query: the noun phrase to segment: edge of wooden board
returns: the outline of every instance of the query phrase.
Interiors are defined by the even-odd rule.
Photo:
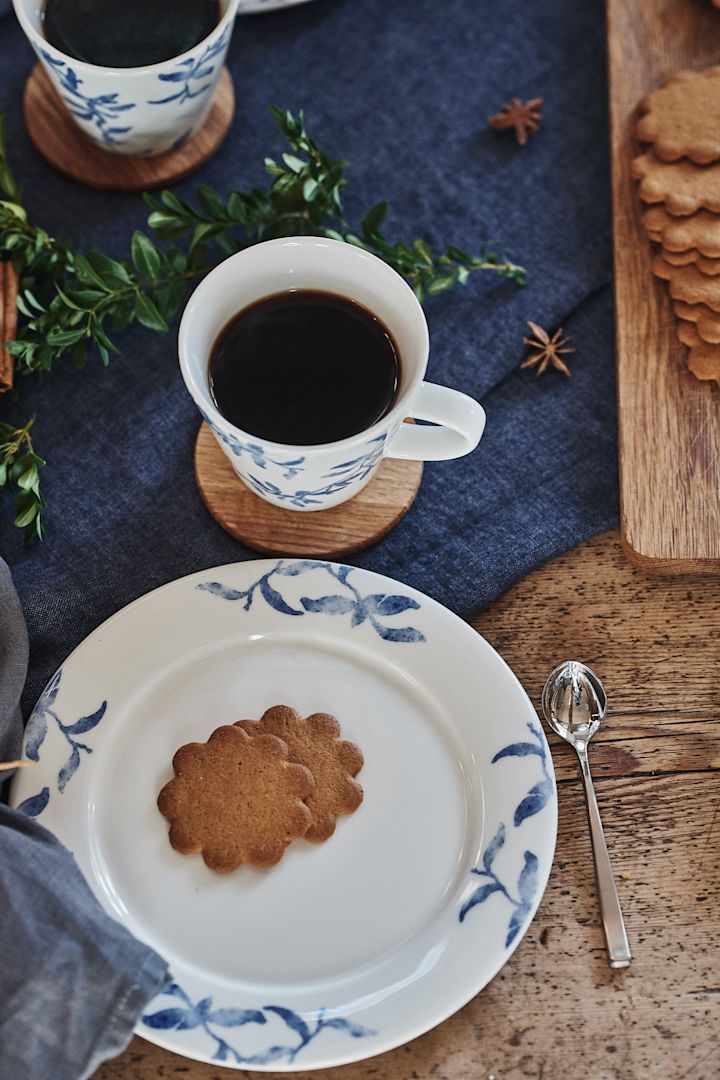
[[[716,63],[720,60],[720,11],[681,0],[607,0],[609,100],[612,179],[616,320],[618,432],[622,547],[627,558],[642,571],[661,574],[720,574],[720,433],[717,387],[697,382],[685,367],[685,349],[676,343],[670,300],[663,285],[650,273],[651,246],[640,224],[641,203],[631,188],[630,159],[642,149],[634,144],[632,130],[634,106],[642,96],[676,70]],[[646,275],[648,303],[640,314],[633,285]],[[640,357],[646,365],[648,385],[638,382],[635,364]],[[697,430],[688,426],[696,420]]]

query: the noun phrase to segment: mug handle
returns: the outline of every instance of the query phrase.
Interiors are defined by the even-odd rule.
[[[403,424],[391,439],[385,451],[385,457],[426,461],[451,459],[467,455],[477,446],[484,430],[486,418],[485,412],[480,404],[460,391],[433,383],[422,382],[408,406],[408,415],[414,418],[430,421],[439,426],[434,427]]]

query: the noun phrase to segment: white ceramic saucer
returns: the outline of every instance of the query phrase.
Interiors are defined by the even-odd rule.
[[[404,585],[365,570],[310,560],[262,560],[222,566],[173,582],[136,601],[102,625],[75,650],[45,689],[28,724],[24,753],[40,764],[16,775],[12,803],[50,828],[72,850],[93,891],[108,912],[169,959],[172,981],[147,1009],[137,1033],[177,1053],[240,1068],[293,1071],[339,1065],[392,1049],[443,1021],[482,989],[508,959],[533,917],[549,876],[556,835],[556,794],[549,750],[533,709],[515,676],[482,637],[440,604]],[[168,845],[167,823],[156,808],[157,793],[170,776],[173,752],[187,741],[204,741],[218,725],[253,716],[278,703],[337,715],[344,736],[362,747],[364,802],[354,814],[339,819],[334,837],[320,845],[297,840],[274,868],[215,875],[198,856],[182,857]]]
[[[264,13],[296,5],[303,3],[310,2],[310,0],[239,0],[238,10],[237,14],[240,15]]]

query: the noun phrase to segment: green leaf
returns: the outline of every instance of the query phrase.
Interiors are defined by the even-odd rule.
[[[190,250],[192,251],[201,244],[211,239],[215,236],[224,231],[227,227],[222,223],[206,223],[196,225],[194,229],[191,241]]]
[[[196,196],[201,207],[207,215],[212,218],[224,221],[227,219],[227,208],[215,191],[207,185],[201,185],[196,188]]]
[[[75,258],[75,267],[79,278],[85,282],[90,283],[101,289],[104,295],[109,291],[105,281],[95,270],[87,258],[78,254]]]
[[[385,220],[388,209],[388,205],[387,201],[382,201],[374,206],[365,216],[362,222],[362,227],[365,234],[372,234],[377,233]]]
[[[74,301],[81,306],[84,311],[94,307],[108,295],[104,291],[89,289],[74,290],[73,295]]]
[[[141,275],[150,277],[153,281],[157,278],[161,265],[160,255],[150,239],[142,232],[138,230],[133,233],[131,240],[131,255],[134,267]]]
[[[304,170],[307,163],[294,155],[286,152],[282,154],[282,159],[286,166],[294,173],[298,174]]]
[[[24,471],[16,481],[19,488],[39,494],[39,476],[37,468],[33,463]]]
[[[456,262],[463,264],[471,264],[473,261],[473,257],[463,250],[453,245],[448,245],[447,250],[447,255]]]
[[[135,305],[135,315],[139,322],[144,326],[150,329],[161,332],[168,330],[168,325],[161,315],[153,301],[145,294],[140,293],[136,296]]]
[[[33,294],[29,288],[24,288],[23,294],[30,305],[34,307],[37,311],[42,312],[46,310]]]
[[[413,252],[427,267],[432,267],[433,263],[433,259],[431,251],[425,241],[420,238],[416,238],[413,243]]]
[[[132,283],[127,270],[119,261],[110,258],[99,252],[92,251],[87,254],[88,261],[101,280],[111,285],[128,285]]]
[[[191,220],[196,219],[197,215],[189,203],[179,197],[172,192],[167,190],[163,190],[160,195],[161,202],[165,207],[181,217],[185,217]]]
[[[65,348],[76,343],[82,338],[86,336],[85,328],[78,329],[53,329],[47,336],[47,340],[48,344],[56,347]]]
[[[26,526],[36,518],[40,508],[35,492],[23,491],[16,497],[16,515],[14,521],[15,525],[22,528]]]
[[[452,288],[456,280],[455,275],[445,275],[433,279],[427,284],[426,289],[428,295],[433,296],[437,295]]]
[[[232,192],[229,197],[228,202],[228,212],[232,220],[242,224],[247,220],[247,210],[244,202],[241,196],[238,192]]]
[[[179,234],[185,231],[188,226],[187,222],[179,222],[175,215],[163,210],[152,211],[147,220],[148,227],[168,235],[175,234]]]
[[[26,303],[23,294],[19,294],[16,298],[16,305],[19,311],[28,318],[34,318],[34,314]]]
[[[283,175],[285,171],[274,159],[269,158],[265,158],[264,161],[265,170],[269,175],[276,176]]]

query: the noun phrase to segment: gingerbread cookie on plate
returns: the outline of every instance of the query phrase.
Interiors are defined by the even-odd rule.
[[[207,867],[219,873],[227,873],[246,863],[259,867],[268,867],[279,861],[289,843],[305,835],[312,822],[311,813],[304,801],[314,792],[314,780],[308,769],[288,760],[288,749],[283,741],[271,734],[250,735],[235,725],[226,725],[215,730],[206,743],[190,743],[181,747],[173,757],[174,778],[163,787],[157,799],[158,810],[171,822],[169,837],[172,847],[182,854],[201,853]]]
[[[310,769],[315,781],[315,788],[306,801],[312,820],[304,838],[318,843],[327,839],[334,833],[337,816],[354,812],[363,800],[363,790],[354,778],[363,766],[363,756],[357,745],[340,739],[340,725],[334,717],[325,713],[315,713],[304,718],[293,708],[282,704],[266,710],[260,721],[244,720],[238,722],[238,726],[249,734],[268,733],[281,739],[287,744],[290,759]]]

